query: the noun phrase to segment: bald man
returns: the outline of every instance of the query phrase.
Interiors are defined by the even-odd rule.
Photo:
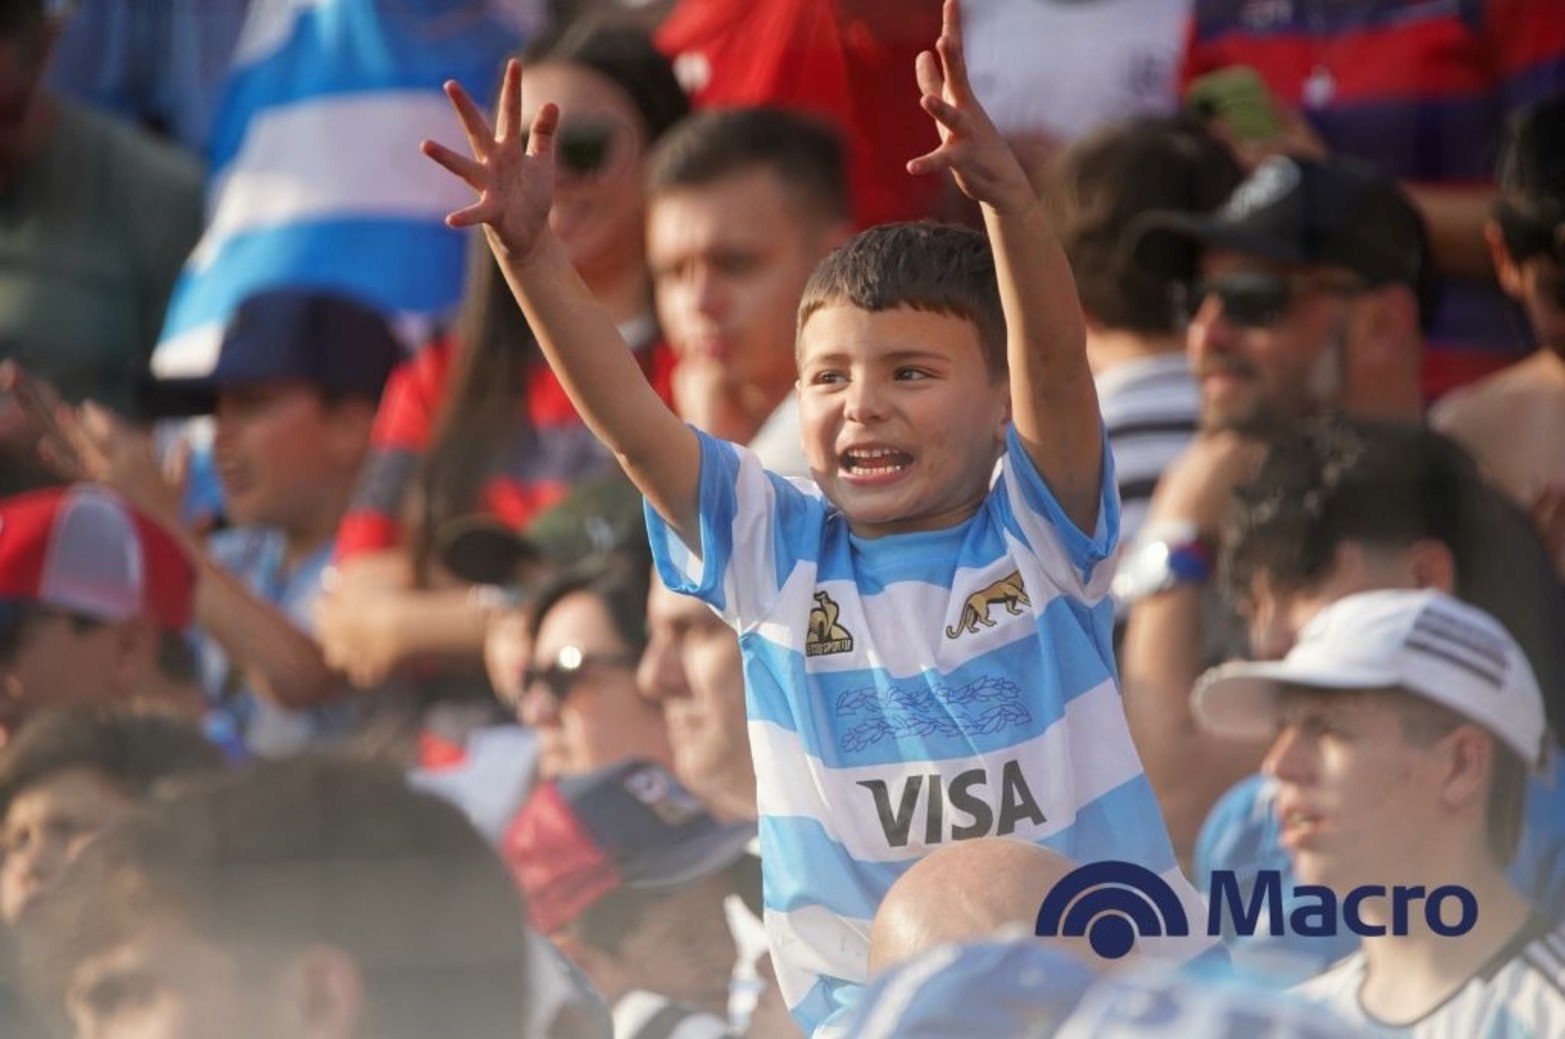
[[[938,945],[976,939],[1004,928],[1022,926],[1031,934],[1044,896],[1077,864],[1057,852],[1014,838],[994,837],[963,841],[938,849],[914,865],[892,885],[874,917],[870,935],[869,965],[872,976]],[[1091,950],[1085,938],[1048,938],[1096,969],[1105,965]]]

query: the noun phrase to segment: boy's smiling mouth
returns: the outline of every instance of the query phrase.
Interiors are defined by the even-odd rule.
[[[907,470],[914,460],[907,452],[884,445],[863,445],[845,449],[838,456],[839,469],[844,479],[854,483],[877,483],[892,480]]]

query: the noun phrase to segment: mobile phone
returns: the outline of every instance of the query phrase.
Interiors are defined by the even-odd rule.
[[[1249,66],[1230,66],[1199,77],[1190,84],[1186,94],[1186,107],[1200,119],[1223,123],[1237,142],[1261,142],[1273,140],[1283,134],[1284,126],[1275,98],[1258,72]]]

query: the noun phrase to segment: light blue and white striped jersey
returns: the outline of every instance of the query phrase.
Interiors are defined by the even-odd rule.
[[[792,482],[767,472],[746,449],[701,434],[700,554],[692,553],[648,507],[649,531],[660,576],[672,590],[701,597],[737,629],[743,654],[750,737],[756,770],[767,932],[782,993],[806,1031],[852,1003],[867,974],[868,927],[882,896],[903,871],[927,852],[958,839],[1007,834],[1046,845],[1078,861],[1126,858],[1163,874],[1200,920],[1199,898],[1177,870],[1165,827],[1130,736],[1117,689],[1110,643],[1113,607],[1105,592],[1120,517],[1111,459],[1106,449],[1098,530],[1090,536],[1071,524],[1011,430],[995,483],[974,517],[948,529],[864,539],[851,534],[846,518],[807,481]]]
[[[461,135],[441,84],[455,78],[477,98],[491,97],[505,57],[521,40],[514,22],[498,13],[502,0],[252,0],[210,136],[207,227],[175,287],[152,365],[157,378],[199,377],[212,370],[224,325],[240,301],[259,290],[287,285],[311,286],[357,296],[403,322],[444,315],[461,295],[465,236],[443,224],[445,214],[470,202],[471,190],[417,153],[420,139]]]

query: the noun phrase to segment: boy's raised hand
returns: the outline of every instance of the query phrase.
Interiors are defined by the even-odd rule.
[[[916,64],[917,81],[922,92],[921,107],[936,121],[941,141],[939,148],[907,162],[908,173],[920,175],[950,170],[960,188],[968,197],[1002,211],[1034,205],[1035,197],[1020,163],[973,93],[965,67],[958,0],[944,0],[942,33],[933,52],[920,52]]]
[[[521,121],[521,65],[513,58],[506,66],[495,127],[470,96],[456,81],[448,81],[444,87],[457,113],[472,153],[471,158],[429,139],[422,142],[421,152],[470,185],[480,195],[476,203],[448,215],[445,222],[454,229],[483,224],[494,248],[524,261],[544,238],[554,189],[554,136],[559,120],[558,106],[547,102],[535,114],[524,148]]]

